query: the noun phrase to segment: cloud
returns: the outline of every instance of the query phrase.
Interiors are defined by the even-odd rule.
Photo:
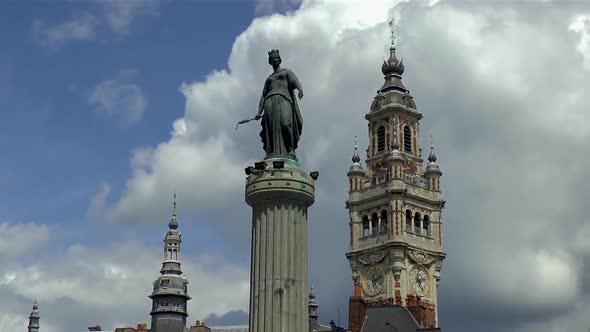
[[[156,279],[161,262],[161,251],[154,247],[130,240],[122,243],[115,243],[92,247],[81,245],[71,245],[63,255],[57,256],[41,254],[38,261],[27,265],[18,265],[11,261],[6,263],[0,276],[0,307],[9,308],[0,319],[1,325],[16,326],[16,316],[20,317],[21,327],[35,297],[39,299],[43,330],[54,331],[81,330],[87,326],[98,324],[105,328],[129,326],[148,321],[151,301],[147,296],[152,292],[152,283]],[[213,314],[220,316],[235,308],[248,311],[249,270],[226,261],[222,257],[207,255],[193,255],[183,254],[183,271],[189,280],[189,295],[196,300],[189,301],[189,315],[196,320]],[[17,305],[10,305],[9,299],[19,298]],[[201,300],[207,297],[211,302]],[[115,297],[117,305],[113,305]]]
[[[42,224],[40,225],[33,222],[27,223],[12,223],[4,222],[0,224],[0,256],[11,256],[23,254],[46,245],[50,237],[50,232],[48,226]]]
[[[247,311],[236,310],[232,310],[222,315],[211,314],[201,321],[206,323],[207,326],[231,326],[244,324],[244,322],[248,322],[249,317]]]
[[[143,1],[104,1],[92,4],[92,7],[84,10],[74,10],[71,19],[60,23],[50,24],[42,19],[35,19],[32,23],[31,30],[34,40],[41,46],[49,50],[54,51],[64,46],[67,42],[74,41],[84,42],[97,40],[99,36],[107,36],[111,33],[118,37],[123,37],[129,34],[135,22],[142,17],[159,17],[160,0],[147,0]]]
[[[159,0],[148,0],[144,1],[106,1],[100,3],[104,8],[106,18],[111,29],[115,33],[119,35],[124,35],[128,34],[131,26],[136,19],[142,16],[155,17],[159,17]]]
[[[114,79],[101,81],[94,89],[88,98],[87,103],[96,107],[97,111],[104,114],[117,117],[121,125],[127,126],[137,124],[140,120],[148,105],[148,100],[140,86],[135,83],[130,82],[134,75],[134,71],[121,71]]]
[[[578,15],[572,22],[569,27],[569,29],[579,34],[579,41],[576,48],[581,53],[585,60],[585,65],[587,70],[590,70],[590,15]]]
[[[99,220],[102,218],[106,204],[106,201],[111,191],[111,187],[107,182],[101,183],[99,191],[94,195],[91,201],[90,206],[87,212],[87,215],[90,220]]]
[[[303,1],[301,0],[256,0],[256,6],[255,10],[257,15],[269,15],[275,13],[296,9],[300,6]]]
[[[154,214],[166,214],[170,195],[176,189],[188,214],[204,216],[198,220],[215,225],[229,244],[241,239],[240,249],[247,250],[249,209],[243,204],[244,167],[263,156],[258,136],[259,126],[253,122],[234,131],[235,122],[255,114],[263,82],[269,72],[265,51],[280,48],[284,66],[296,72],[306,93],[300,104],[304,119],[303,134],[298,154],[304,169],[320,169],[316,204],[310,208],[310,277],[322,301],[322,320],[334,319],[352,291],[349,268],[345,258],[348,216],[343,206],[347,191],[346,175],[355,134],[360,136],[360,146],[366,146],[366,122],[363,117],[383,79],[379,69],[388,49],[388,19],[395,14],[399,19],[396,48],[406,67],[403,82],[412,92],[424,117],[421,121],[422,143],[433,133],[443,174],[443,189],[447,202],[443,217],[445,247],[448,255],[443,268],[440,292],[441,325],[446,329],[459,331],[475,323],[485,331],[513,331],[538,325],[539,319],[556,325],[568,317],[579,320],[571,326],[582,326],[583,315],[567,313],[587,303],[590,259],[585,198],[590,196],[587,177],[590,128],[585,86],[590,86],[579,44],[584,38],[575,17],[588,8],[587,4],[567,5],[552,2],[519,4],[491,2],[400,3],[391,11],[392,1],[373,1],[369,7],[364,1],[305,1],[295,13],[258,18],[235,40],[226,69],[215,70],[203,81],[182,83],[180,89],[186,100],[184,117],[173,122],[170,139],[155,146],[138,148],[131,156],[132,171],[124,190],[104,212],[113,220],[155,220]]]
[[[87,41],[95,39],[96,35],[96,31],[95,31],[98,21],[95,15],[88,12],[79,12],[73,14],[71,19],[67,21],[58,24],[50,25],[44,21],[39,19],[35,19],[32,24],[32,30],[33,38],[42,46],[48,48],[46,49],[54,50],[59,48],[69,41]]]

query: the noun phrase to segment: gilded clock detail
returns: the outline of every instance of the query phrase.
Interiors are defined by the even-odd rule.
[[[416,295],[420,296],[424,296],[428,294],[430,290],[430,278],[429,274],[427,270],[424,266],[420,265],[414,265],[410,271],[409,276],[409,282],[410,286]]]
[[[380,265],[373,265],[368,268],[363,277],[363,287],[366,294],[370,296],[374,296],[379,294],[383,289],[385,285],[385,273],[383,269]]]

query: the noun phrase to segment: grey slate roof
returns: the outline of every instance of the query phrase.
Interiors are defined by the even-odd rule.
[[[361,332],[405,332],[428,331],[440,331],[440,329],[423,329],[421,325],[418,323],[407,309],[398,305],[392,305],[394,306],[374,307],[367,308],[367,316]]]

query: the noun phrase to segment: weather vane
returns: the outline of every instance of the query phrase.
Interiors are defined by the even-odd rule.
[[[391,43],[391,47],[393,47],[394,46],[396,37],[395,36],[395,17],[393,17],[389,22],[390,31],[391,35],[390,37]]]

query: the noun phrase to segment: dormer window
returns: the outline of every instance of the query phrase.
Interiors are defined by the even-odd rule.
[[[412,135],[410,127],[407,125],[405,125],[403,129],[403,139],[404,151],[407,152],[412,152]]]
[[[163,287],[167,287],[169,285],[169,281],[171,280],[168,279],[162,279],[161,282],[161,286]]]
[[[378,129],[377,134],[377,151],[380,152],[384,151],[385,149],[385,128],[384,126],[380,126]]]

